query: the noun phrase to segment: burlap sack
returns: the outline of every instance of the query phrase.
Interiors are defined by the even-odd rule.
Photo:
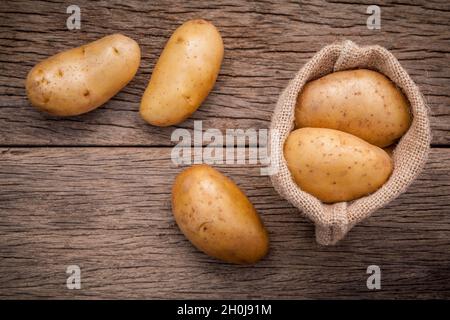
[[[370,46],[360,47],[349,40],[324,47],[299,71],[280,96],[273,115],[271,125],[272,137],[270,141],[270,158],[272,167],[276,168],[271,176],[272,183],[277,192],[306,215],[316,225],[316,239],[319,244],[328,245],[337,244],[353,226],[369,216],[373,212],[399,196],[418,175],[427,159],[431,137],[426,105],[418,88],[394,56],[381,46]],[[283,154],[283,146],[288,134],[294,129],[294,112],[297,96],[306,82],[336,71],[351,69],[364,68],[375,70],[389,77],[404,93],[410,102],[413,119],[411,127],[399,142],[393,153],[394,169],[390,179],[378,190],[372,194],[351,202],[345,202],[333,204],[325,204],[313,196],[303,191],[295,184],[287,167]]]

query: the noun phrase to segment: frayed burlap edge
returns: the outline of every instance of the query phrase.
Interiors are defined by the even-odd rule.
[[[280,96],[272,117],[271,125],[270,154],[271,164],[275,169],[275,173],[271,175],[271,180],[276,191],[316,224],[316,239],[319,244],[326,245],[333,245],[343,238],[353,226],[369,216],[376,210],[384,206],[397,197],[407,188],[419,174],[427,159],[431,137],[427,107],[418,88],[394,56],[384,48],[379,46],[370,46],[360,47],[348,40],[324,47],[297,73]],[[306,82],[336,71],[360,68],[365,68],[377,71],[387,76],[401,89],[411,104],[413,119],[411,126],[399,142],[393,153],[394,169],[390,178],[381,188],[374,193],[351,202],[345,202],[333,204],[325,204],[313,196],[303,191],[295,184],[287,167],[283,152],[283,146],[287,137],[294,127],[294,113],[297,96],[302,89]]]

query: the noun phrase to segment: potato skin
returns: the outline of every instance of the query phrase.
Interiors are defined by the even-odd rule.
[[[299,185],[302,190],[311,194],[326,203],[330,203],[353,200],[369,194],[380,188],[387,180],[392,172],[393,166],[391,158],[384,150],[350,134],[337,130],[321,128],[303,128],[292,131],[284,144],[284,155],[289,169],[295,182]]]
[[[343,131],[357,136],[376,146],[383,147],[390,145],[407,131],[411,123],[409,102],[398,88],[386,76],[371,70],[362,69],[336,72],[307,83],[302,91],[298,96],[295,112],[295,118],[296,128],[308,127],[329,128]]]
[[[175,181],[172,192],[172,210],[177,223],[181,230],[194,246],[209,255],[227,262],[241,264],[249,264],[257,262],[267,254],[269,246],[268,234],[254,207],[245,195],[233,181],[208,165],[195,165],[185,170],[178,175]]]
[[[211,91],[219,73],[224,51],[223,42],[219,32],[214,25],[204,20],[190,20],[181,25],[173,34],[167,43],[154,69],[148,86],[145,91],[141,102],[140,113],[143,119],[154,126],[168,126],[180,123],[194,113]]]
[[[59,116],[74,116],[88,112],[98,107],[106,102],[121,90],[134,76],[138,69],[140,62],[140,49],[137,43],[132,39],[120,34],[113,34],[90,43],[52,56],[34,66],[28,75],[25,83],[28,98],[32,105],[38,109]]]

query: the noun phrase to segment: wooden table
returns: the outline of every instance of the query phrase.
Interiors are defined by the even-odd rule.
[[[0,297],[6,298],[450,298],[450,109],[450,6],[448,1],[387,1],[381,5],[381,30],[368,30],[366,9],[373,1],[358,5],[353,1],[172,1],[78,1],[81,11],[81,30],[66,30],[68,1],[0,1]],[[220,29],[225,45],[225,57],[216,86],[202,107],[188,120],[176,127],[192,129],[194,120],[203,120],[203,128],[267,128],[279,94],[300,67],[320,48],[337,40],[350,39],[360,44],[379,44],[392,51],[420,87],[430,107],[433,137],[431,154],[425,170],[407,192],[355,228],[337,246],[323,247],[315,243],[313,225],[274,191],[268,177],[260,175],[258,167],[246,165],[223,166],[219,169],[234,179],[254,203],[270,233],[271,251],[265,259],[253,266],[233,266],[210,258],[195,249],[183,236],[175,224],[170,208],[171,184],[180,169],[170,160],[172,128],[149,127],[138,115],[139,102],[156,61],[167,39],[178,25],[191,18],[209,19]],[[23,81],[32,66],[49,55],[119,31],[139,41],[142,52],[141,66],[134,80],[122,91],[101,108],[81,116],[61,119],[40,113],[28,104]],[[68,265],[80,265],[82,289],[69,291],[66,286]],[[370,264],[381,267],[381,290],[368,290],[366,269]]]

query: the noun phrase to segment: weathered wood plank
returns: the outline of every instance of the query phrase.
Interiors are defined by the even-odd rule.
[[[259,211],[270,233],[271,251],[267,258],[254,266],[234,266],[214,260],[197,251],[182,235],[175,223],[170,210],[171,184],[180,169],[171,164],[169,148],[5,148],[0,151],[0,297],[5,298],[87,298],[341,298],[348,297],[373,298],[450,298],[450,186],[448,180],[448,169],[450,165],[450,149],[440,148],[433,149],[425,171],[406,193],[351,231],[346,239],[336,247],[322,247],[315,244],[312,225],[274,191],[267,177],[263,177],[256,166],[232,166],[220,169],[240,185]],[[366,267],[373,264],[380,266],[382,271],[382,290],[374,292],[366,289]],[[65,286],[67,265],[78,264],[82,271],[82,290],[68,290]]]
[[[336,40],[350,39],[362,44],[380,44],[392,50],[425,94],[432,113],[433,144],[449,145],[450,115],[450,87],[449,44],[450,32],[448,15],[450,4],[444,1],[386,1],[382,6],[382,29],[373,31],[366,28],[366,9],[373,1],[362,4],[351,1],[241,1],[236,0],[214,1],[116,1],[91,1],[79,0],[78,4],[82,11],[82,30],[67,31],[65,24],[68,15],[64,12],[71,2],[45,1],[0,1],[0,16],[0,145],[139,145],[168,146],[173,128],[156,128],[143,123],[138,114],[139,103],[153,67],[168,37],[179,24],[188,19],[201,17],[213,21],[223,34],[226,50],[222,69],[215,88],[205,103],[193,117],[179,126],[192,129],[193,120],[204,120],[204,128],[267,128],[278,95],[299,68],[320,48]],[[42,114],[32,109],[26,99],[23,83],[27,73],[34,64],[52,54],[115,32],[121,32],[138,40],[142,50],[141,68],[133,81],[121,92],[103,107],[86,115],[65,119],[59,119]]]

